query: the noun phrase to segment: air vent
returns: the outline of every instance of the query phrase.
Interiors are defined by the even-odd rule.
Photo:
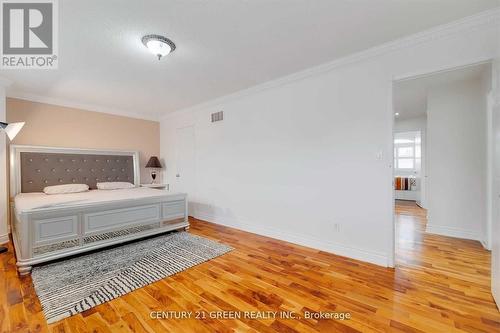
[[[212,124],[214,122],[222,121],[223,119],[223,111],[218,111],[220,112],[212,113],[211,116],[211,120]]]

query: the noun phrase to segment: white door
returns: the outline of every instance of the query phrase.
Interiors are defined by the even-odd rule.
[[[193,125],[188,127],[180,128],[176,129],[176,166],[174,184],[174,191],[186,193],[188,194],[188,201],[191,201],[194,195],[195,187],[195,134]]]

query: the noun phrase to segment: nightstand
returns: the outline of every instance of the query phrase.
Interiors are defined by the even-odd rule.
[[[169,184],[162,184],[155,183],[151,184],[143,184],[139,185],[142,187],[146,187],[156,189],[165,190],[169,191]]]

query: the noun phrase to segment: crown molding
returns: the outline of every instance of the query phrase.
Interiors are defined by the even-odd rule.
[[[494,9],[486,11],[426,30],[379,45],[329,62],[273,80],[245,89],[202,103],[161,115],[159,119],[167,119],[181,113],[196,111],[201,109],[213,107],[221,103],[237,99],[272,88],[281,86],[313,76],[326,73],[338,68],[407,48],[413,47],[426,42],[442,39],[465,31],[473,31],[487,27],[500,27],[500,6]]]
[[[63,99],[53,98],[39,95],[29,94],[19,92],[7,91],[7,97],[40,103],[48,104],[65,107],[77,109],[84,111],[89,111],[125,117],[138,119],[145,120],[155,121],[159,121],[158,116],[149,114],[144,114],[133,112],[102,106],[92,104],[80,103]]]

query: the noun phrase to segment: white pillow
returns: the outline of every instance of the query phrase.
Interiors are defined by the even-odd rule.
[[[100,190],[107,190],[124,189],[133,188],[136,186],[135,185],[129,182],[100,182],[102,183],[97,183],[97,188]]]
[[[64,184],[66,185],[62,185],[48,186],[43,189],[44,194],[63,194],[76,193],[85,192],[89,190],[89,186],[86,184]]]

